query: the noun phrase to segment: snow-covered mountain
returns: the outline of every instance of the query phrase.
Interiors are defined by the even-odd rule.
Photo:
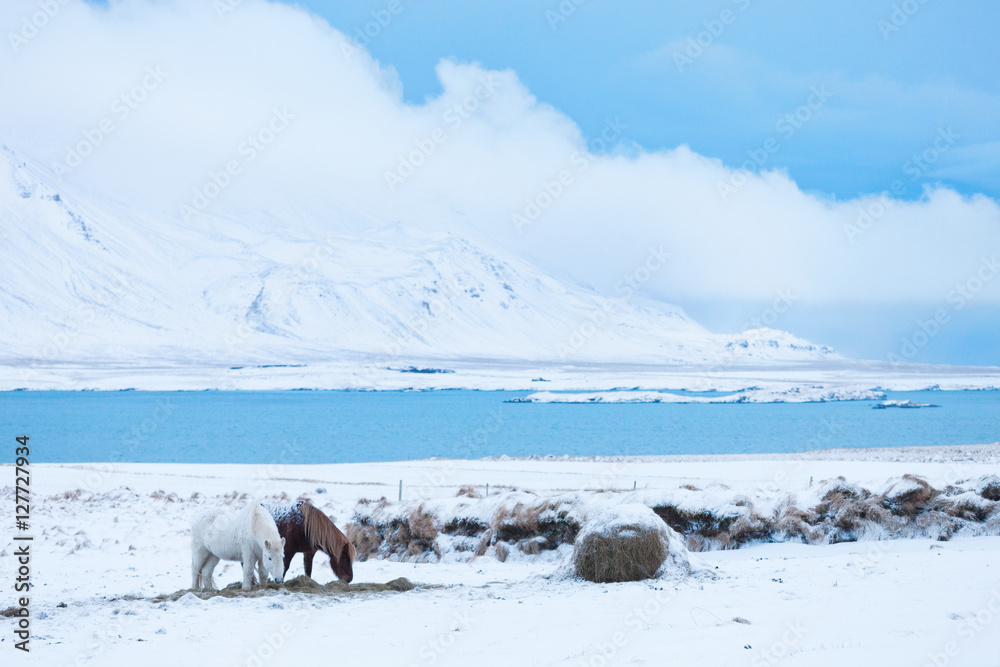
[[[444,232],[426,233],[396,223],[369,233],[345,233],[342,226],[255,215],[254,221],[203,213],[191,219],[155,217],[123,206],[103,194],[72,190],[47,170],[4,146],[0,156],[0,357],[8,362],[170,364],[302,363],[351,359],[398,364],[410,359],[533,360],[552,363],[595,362],[724,365],[766,361],[815,361],[834,357],[833,352],[780,331],[757,330],[734,336],[712,334],[676,307],[642,298],[606,298],[590,289],[555,277],[499,250]]]

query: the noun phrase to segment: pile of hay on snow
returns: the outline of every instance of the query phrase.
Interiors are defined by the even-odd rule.
[[[636,581],[660,576],[670,569],[682,569],[685,573],[690,570],[686,549],[677,534],[663,522],[657,514],[647,506],[637,503],[627,503],[611,507],[599,513],[584,525],[577,536],[574,546],[573,560],[576,576],[598,583]]]

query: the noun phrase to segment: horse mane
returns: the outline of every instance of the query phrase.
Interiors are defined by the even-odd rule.
[[[348,548],[352,564],[356,558],[356,549],[346,536],[322,511],[317,508],[307,499],[301,499],[300,508],[304,521],[304,532],[312,548],[318,548],[326,553],[333,559],[339,559],[345,546]]]
[[[276,544],[280,545],[281,538],[274,520],[271,515],[263,506],[260,502],[255,501],[252,506],[251,532],[254,537],[262,540],[269,540],[272,544]]]

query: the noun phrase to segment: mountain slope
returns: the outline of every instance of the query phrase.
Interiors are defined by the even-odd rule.
[[[780,331],[758,330],[731,337],[709,333],[674,306],[648,300],[608,299],[584,287],[555,279],[530,264],[449,233],[424,233],[396,224],[363,235],[285,219],[269,224],[202,214],[188,223],[175,219],[153,219],[97,193],[76,191],[5,146],[0,154],[0,358],[38,362],[205,363],[301,363],[357,357],[390,361],[409,358],[531,360],[559,362],[594,361],[708,365],[768,361],[821,360],[834,357],[833,352]]]

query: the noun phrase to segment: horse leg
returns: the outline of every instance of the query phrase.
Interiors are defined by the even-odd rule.
[[[243,573],[242,590],[250,590],[252,587],[254,570],[258,560],[252,555],[248,553],[245,553],[243,559]]]
[[[287,574],[291,562],[297,552],[291,538],[285,540],[283,564],[284,564],[283,577]]]
[[[200,590],[202,586],[202,571],[210,553],[203,547],[192,548],[192,590]]]
[[[307,551],[303,552],[304,566],[306,576],[311,578],[312,567],[315,551]]]
[[[199,555],[197,551],[193,549],[191,570],[192,574],[192,581],[191,590],[199,590],[200,586],[200,578],[201,564],[199,561]]]
[[[267,584],[269,580],[269,576],[265,569],[263,559],[257,562],[258,576],[261,585]]]
[[[203,589],[208,590],[216,590],[214,583],[214,570],[220,559],[213,554],[209,553],[201,570],[201,584]]]

